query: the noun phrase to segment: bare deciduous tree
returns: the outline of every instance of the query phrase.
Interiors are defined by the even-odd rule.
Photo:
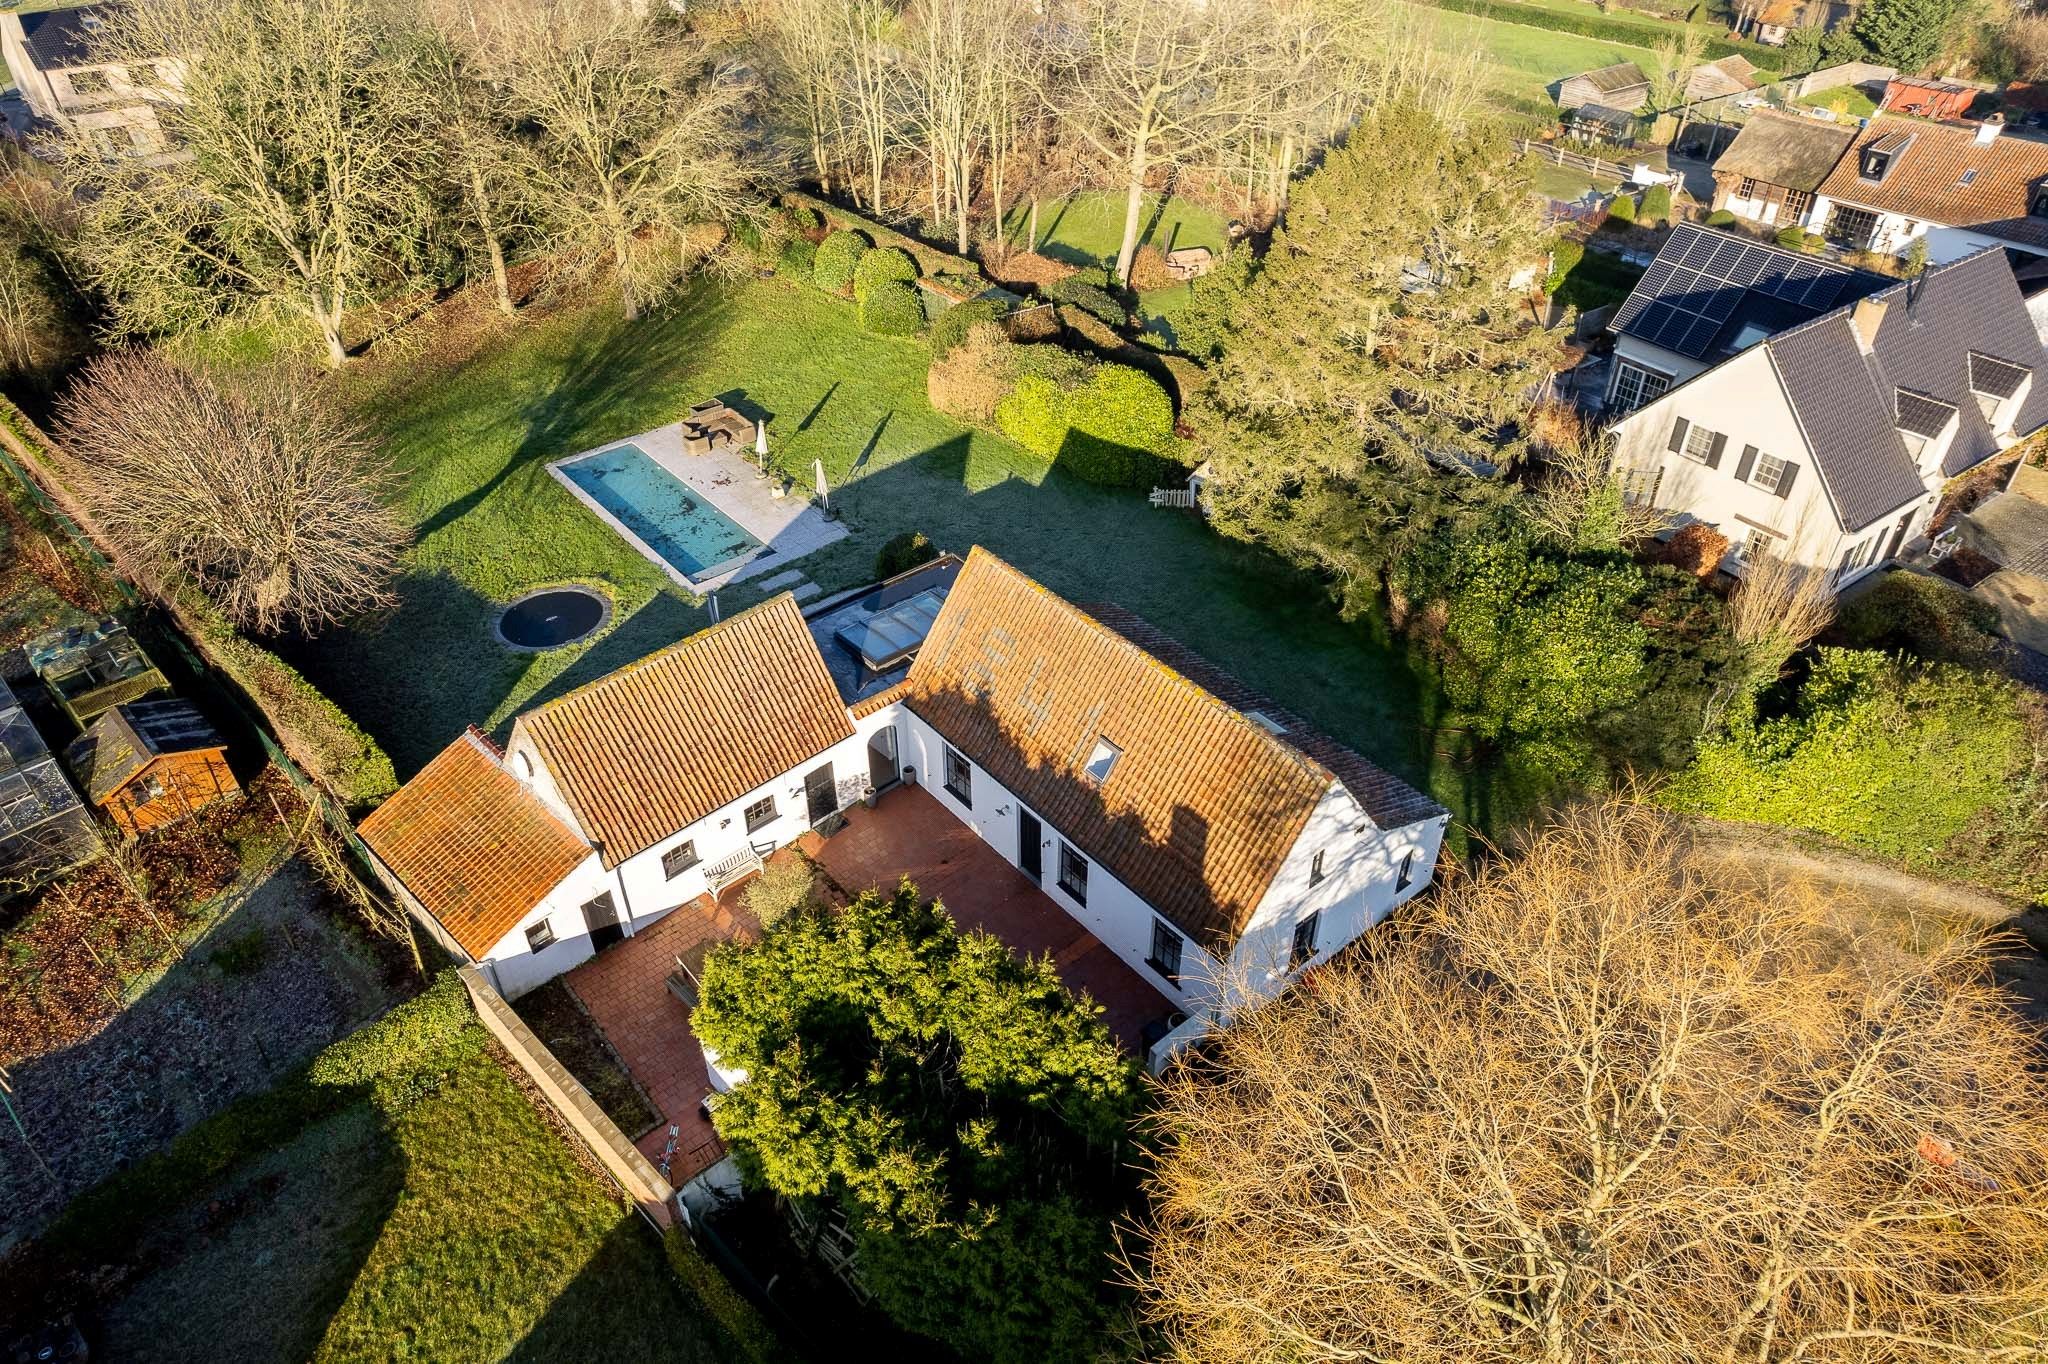
[[[236,623],[264,633],[295,625],[314,629],[383,603],[408,532],[384,499],[392,484],[387,466],[358,426],[343,414],[327,387],[302,372],[277,368],[254,373],[232,390],[149,351],[129,350],[106,354],[89,364],[59,408],[59,430],[94,521],[156,592],[170,592],[183,580],[195,582]]]
[[[1918,956],[1834,913],[1812,888],[1774,883],[1688,847],[1677,825],[1638,805],[1566,814],[1511,862],[1446,889],[1411,920],[1378,931],[1362,960],[1336,962],[1306,987],[1236,1023],[1208,1054],[1165,1078],[1152,1228],[1129,1262],[1145,1308],[1180,1361],[1401,1361],[1405,1364],[1593,1364],[1608,1361],[1816,1364],[2038,1359],[2048,1322],[2048,1143],[2039,1037],[1989,981],[1981,943],[1966,937]]]
[[[1559,543],[1574,550],[1617,550],[1658,533],[1670,524],[1670,515],[1645,503],[1627,499],[1612,465],[1611,454],[1601,434],[1570,409],[1550,404],[1538,410],[1531,423],[1543,465],[1542,476],[1525,506],[1532,520]]]
[[[506,246],[522,212],[525,183],[517,171],[509,129],[510,110],[504,70],[497,65],[501,43],[472,0],[427,0],[421,17],[425,20],[409,70],[418,107],[430,117],[438,142],[438,166],[457,198],[470,246],[481,250],[490,268],[495,303],[502,314],[514,313],[506,262]]]
[[[693,261],[692,226],[736,218],[754,199],[740,122],[751,92],[738,70],[716,59],[706,44],[667,18],[603,0],[539,0],[529,8],[526,22],[511,29],[506,69],[514,108],[539,128],[520,161],[539,220],[552,243],[589,264],[608,263],[616,275],[628,319],[668,289]]]
[[[843,0],[758,0],[752,7],[757,46],[765,58],[769,83],[778,103],[795,111],[795,121],[808,144],[811,168],[823,192],[831,193],[837,149],[844,135],[840,85],[844,56]]]
[[[166,53],[188,54],[177,94],[160,88],[152,101],[164,130],[184,154],[175,159],[110,157],[83,131],[66,144],[65,167],[88,208],[82,255],[89,275],[107,292],[125,329],[142,332],[182,328],[223,312],[237,297],[284,303],[313,322],[333,366],[346,359],[342,330],[348,308],[368,286],[403,270],[428,206],[420,190],[430,149],[426,125],[405,102],[406,80],[380,0],[139,0],[111,11],[95,43],[98,58],[151,72]]]
[[[1266,22],[1263,0],[1069,0],[1044,27],[1050,38],[1047,69],[1057,86],[1047,83],[1041,97],[1063,113],[1066,125],[1117,170],[1126,190],[1125,221],[1115,267],[1116,279],[1127,283],[1140,235],[1146,180],[1153,168],[1192,158],[1236,140],[1271,103],[1273,84],[1286,78],[1270,44],[1260,41]]]

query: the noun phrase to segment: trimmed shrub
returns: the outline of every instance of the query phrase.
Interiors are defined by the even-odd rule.
[[[1068,399],[1073,432],[1063,444],[1060,460],[1063,469],[1089,482],[1107,486],[1148,486],[1160,471],[1160,456],[1173,437],[1174,408],[1170,397],[1152,377],[1132,367],[1105,363],[1095,369],[1084,388]]]
[[[1568,237],[1560,237],[1551,246],[1551,267],[1543,288],[1547,296],[1556,294],[1567,278],[1584,257],[1585,248],[1582,242]]]
[[[888,282],[913,283],[918,277],[917,265],[907,253],[895,247],[879,247],[861,255],[854,272],[851,286],[856,300],[865,303],[877,285]]]
[[[923,309],[914,286],[894,280],[884,280],[871,285],[867,297],[859,305],[859,318],[864,329],[877,335],[898,336],[913,336],[924,324]]]
[[[824,226],[823,218],[815,209],[801,203],[789,202],[781,206],[780,215],[792,233],[799,235],[819,234]]]
[[[778,258],[777,271],[782,275],[807,281],[813,279],[818,247],[805,237],[797,236],[784,243]]]
[[[1069,428],[1067,395],[1060,385],[1042,374],[1027,373],[1020,376],[1011,391],[998,402],[996,414],[999,429],[1016,444],[1048,461],[1056,459]]]
[[[996,323],[1005,311],[1001,301],[993,299],[976,299],[949,307],[932,321],[928,338],[935,360],[943,359],[966,339],[970,330],[978,323]]]
[[[893,536],[883,547],[877,556],[875,570],[878,579],[889,579],[935,559],[939,556],[939,550],[922,531],[910,531]]]
[[[1011,344],[998,324],[986,320],[972,325],[963,340],[930,365],[927,378],[928,396],[934,409],[967,423],[986,427],[998,424],[998,405],[1011,394],[1020,366],[1020,352],[1030,349]]]
[[[1806,233],[1802,227],[1792,224],[1781,228],[1774,234],[1777,244],[1787,249],[1796,250],[1803,250]]]
[[[1088,282],[1084,276],[1077,275],[1053,284],[1046,289],[1046,296],[1053,301],[1077,308],[1111,327],[1122,327],[1127,322],[1127,314],[1122,304],[1105,289]]]
[[[869,239],[859,231],[839,230],[827,235],[817,248],[813,276],[814,282],[822,289],[844,295],[849,291],[861,258],[872,248]]]
[[[1712,227],[1722,227],[1733,226],[1738,221],[1736,216],[1732,211],[1725,209],[1721,209],[1711,212],[1705,219],[1705,225]]]
[[[1638,220],[1637,204],[1633,195],[1622,193],[1616,195],[1609,206],[1607,221],[1624,224],[1633,224]]]
[[[1900,571],[1887,573],[1874,587],[1841,609],[1836,628],[1846,642],[1857,648],[1906,652],[1926,661],[1981,665],[1990,657],[1996,642],[1999,616],[1995,606],[1941,579],[1917,573]]]
[[[1649,186],[1642,194],[1639,218],[1643,223],[1661,226],[1669,220],[1672,210],[1672,196],[1669,188],[1661,184]]]

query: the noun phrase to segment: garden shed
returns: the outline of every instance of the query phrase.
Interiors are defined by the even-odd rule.
[[[67,761],[91,800],[126,834],[135,835],[181,820],[211,802],[237,794],[240,788],[226,761],[226,743],[212,725],[187,701],[169,698],[121,704],[103,713],[67,750]]]
[[[54,630],[32,639],[25,647],[29,666],[52,691],[60,706],[82,730],[111,707],[169,688],[168,681],[124,626],[110,618],[93,625]]]

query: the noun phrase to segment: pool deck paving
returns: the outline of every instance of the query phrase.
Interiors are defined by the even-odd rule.
[[[780,569],[850,534],[845,524],[827,517],[800,482],[780,499],[772,494],[779,481],[774,475],[763,477],[746,450],[722,451],[699,455],[685,453],[681,420],[644,433],[608,443],[550,463],[548,471],[584,505],[676,582],[692,592],[704,593]],[[764,551],[738,564],[719,565],[696,579],[669,563],[566,476],[563,465],[630,444],[637,447],[697,495],[762,543]]]

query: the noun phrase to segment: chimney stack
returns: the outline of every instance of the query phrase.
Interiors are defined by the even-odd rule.
[[[1860,351],[1868,356],[1874,348],[1875,341],[1888,309],[1888,300],[1876,297],[1868,297],[1858,301],[1852,310],[1850,320]]]
[[[2004,123],[2002,115],[1994,112],[1978,123],[1975,135],[1975,146],[1987,146],[1995,142],[2003,131]]]

